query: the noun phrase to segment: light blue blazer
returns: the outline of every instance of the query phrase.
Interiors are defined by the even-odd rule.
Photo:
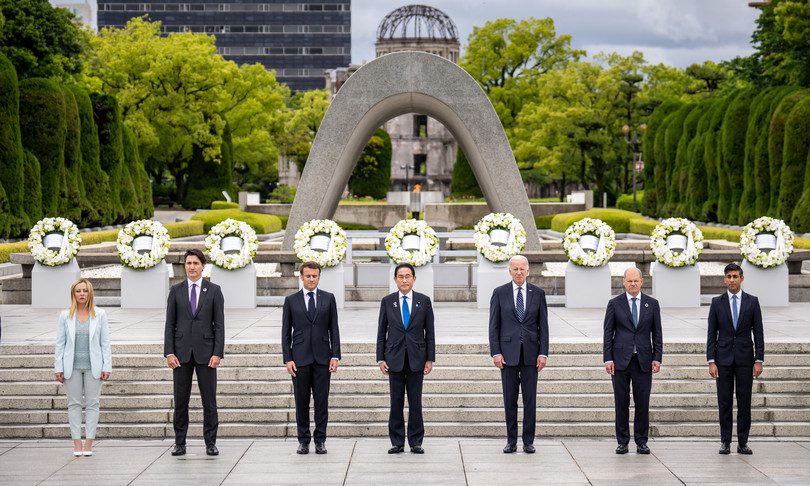
[[[101,376],[101,372],[112,372],[111,350],[106,312],[102,309],[95,307],[95,318],[89,317],[89,348],[92,376],[98,380]],[[74,359],[75,343],[76,313],[73,318],[68,318],[68,310],[61,313],[58,321],[55,353],[54,372],[63,372],[66,379],[72,375]]]

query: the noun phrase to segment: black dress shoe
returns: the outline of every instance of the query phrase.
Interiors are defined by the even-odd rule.
[[[296,452],[298,454],[308,454],[309,452],[309,444],[303,443],[299,443],[299,445]]]
[[[723,455],[727,455],[730,454],[730,443],[728,442],[722,442],[719,450],[719,454]]]
[[[388,450],[388,454],[395,454],[404,452],[404,446],[393,446]]]
[[[629,450],[628,451],[628,446],[625,444],[621,444],[619,445],[618,445],[615,451],[616,454],[627,454]]]
[[[517,448],[516,444],[508,444],[503,448],[503,452],[508,454],[517,452]]]
[[[215,456],[219,455],[219,452],[217,447],[213,444],[206,446],[206,454],[210,456]]]
[[[325,454],[327,453],[327,449],[325,447],[324,443],[315,443],[315,450],[316,454]]]
[[[753,451],[746,445],[748,444],[738,444],[737,451],[740,454],[749,455],[753,454]]]
[[[646,455],[651,453],[650,448],[648,447],[646,443],[645,444],[641,444],[637,446],[637,454],[644,454]]]
[[[523,450],[525,453],[532,454],[536,452],[536,451],[535,447],[531,444],[524,444],[523,446]]]
[[[425,452],[422,446],[418,445],[414,446],[413,445],[410,449],[412,453],[419,454],[424,454]]]
[[[174,444],[171,450],[171,455],[174,456],[178,456],[185,455],[186,453],[186,445]]]

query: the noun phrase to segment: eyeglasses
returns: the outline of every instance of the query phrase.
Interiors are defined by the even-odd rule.
[[[401,274],[403,275],[398,275],[397,274],[396,279],[405,281],[410,280],[414,278],[413,275],[407,274]]]

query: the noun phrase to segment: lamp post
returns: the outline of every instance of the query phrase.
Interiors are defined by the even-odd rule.
[[[633,157],[633,211],[637,213],[637,174],[644,170],[644,164],[642,157],[641,147],[643,136],[647,128],[646,124],[642,123],[635,129],[631,129],[630,125],[623,125],[622,130],[625,141],[631,149]]]
[[[410,168],[411,170],[411,166],[407,164],[403,164],[405,165],[400,165],[400,169],[401,169],[405,170],[406,180],[406,191],[410,193],[409,173]]]

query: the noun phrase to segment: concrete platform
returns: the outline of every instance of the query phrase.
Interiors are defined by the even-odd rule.
[[[810,480],[810,442],[803,439],[776,441],[750,441],[753,456],[718,456],[716,441],[693,440],[650,440],[651,456],[636,455],[632,447],[629,455],[614,455],[615,442],[611,440],[577,439],[541,439],[534,442],[538,452],[532,456],[521,452],[509,455],[502,454],[503,441],[495,439],[440,439],[427,437],[423,445],[426,451],[424,455],[405,453],[392,456],[386,453],[389,443],[386,439],[328,439],[328,455],[296,455],[296,440],[272,439],[218,440],[220,455],[214,458],[205,456],[202,441],[189,440],[187,455],[179,458],[170,456],[171,440],[101,440],[96,443],[93,457],[73,458],[70,440],[0,441],[0,484],[29,485],[115,484],[232,485],[272,484],[277,485],[320,484],[327,485],[418,484],[467,485],[508,484],[560,484],[583,485],[636,484],[676,485],[689,484],[808,484]]]

